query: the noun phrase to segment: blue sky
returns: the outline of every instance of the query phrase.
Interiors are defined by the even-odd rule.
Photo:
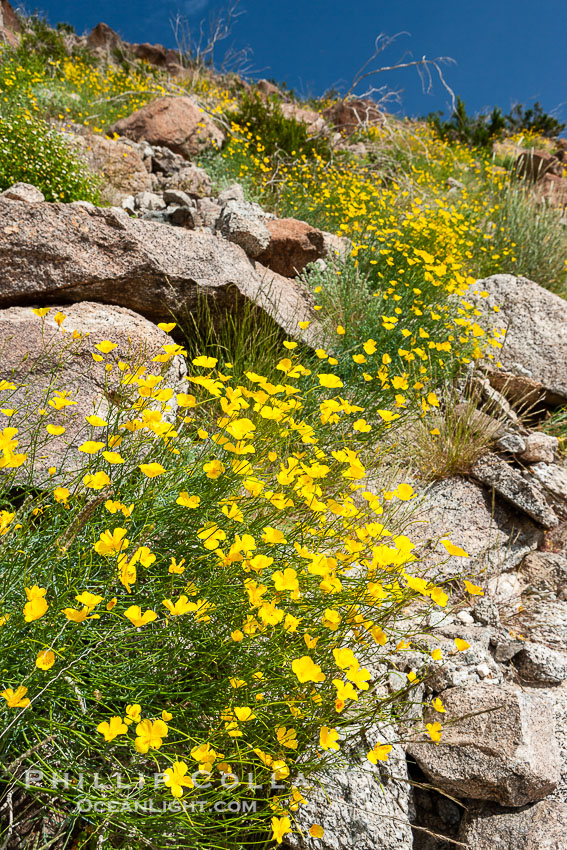
[[[457,63],[445,69],[446,80],[465,101],[469,111],[477,112],[497,104],[507,111],[516,101],[530,104],[539,99],[546,110],[567,122],[567,78],[565,61],[567,38],[567,3],[563,0],[547,0],[541,7],[528,0],[386,0],[240,0],[244,13],[234,28],[232,40],[237,47],[249,45],[253,51],[253,63],[258,75],[284,80],[301,94],[320,94],[333,85],[349,85],[357,69],[372,52],[375,36],[382,31],[390,35],[408,31],[382,57],[382,64],[394,64],[408,51],[415,58],[449,56]],[[226,5],[225,0],[97,0],[87,3],[70,0],[35,0],[38,9],[52,22],[69,21],[80,34],[103,20],[129,41],[150,41],[175,46],[170,20],[178,11],[194,24]],[[379,77],[388,87],[404,90],[402,108],[406,114],[419,115],[448,107],[448,96],[437,81],[432,95],[424,94],[415,69]]]

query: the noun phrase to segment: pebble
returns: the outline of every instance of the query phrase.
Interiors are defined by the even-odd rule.
[[[457,617],[463,624],[470,625],[474,623],[474,619],[472,615],[467,610],[462,610],[457,613]]]

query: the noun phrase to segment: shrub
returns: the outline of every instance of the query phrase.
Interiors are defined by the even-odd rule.
[[[566,124],[560,122],[554,117],[545,112],[537,100],[533,107],[525,109],[522,104],[515,104],[509,115],[506,116],[507,128],[512,131],[524,131],[550,138],[555,138],[565,129]]]
[[[419,641],[430,606],[446,606],[448,595],[423,574],[406,531],[412,487],[400,483],[385,494],[363,488],[365,450],[353,438],[342,438],[332,420],[303,420],[302,397],[314,394],[324,406],[336,401],[350,419],[358,415],[336,391],[337,383],[327,369],[316,376],[300,364],[290,341],[278,366],[282,384],[275,385],[250,370],[240,385],[230,379],[231,367],[204,356],[192,360],[188,391],[177,394],[178,416],[170,422],[173,391],[159,379],[180,347],[168,345],[150,364],[121,360],[111,341],[92,342],[110,404],[81,423],[87,440],[78,447],[68,446],[65,467],[41,474],[41,457],[80,421],[58,371],[48,377],[43,397],[28,395],[28,381],[1,383],[2,401],[16,410],[1,435],[0,568],[3,580],[0,615],[2,674],[0,752],[4,789],[17,796],[19,786],[53,812],[69,838],[85,825],[88,838],[74,846],[148,847],[169,845],[197,850],[261,845],[289,830],[302,796],[302,779],[339,761],[341,741],[370,709],[386,723],[400,712],[399,698],[417,683],[428,665],[429,649]],[[410,649],[425,659],[396,698],[373,695],[371,709],[365,700],[370,684],[381,685],[388,673],[371,674],[362,664]],[[91,342],[66,335],[62,359]],[[209,434],[202,429],[203,417],[213,425]],[[387,744],[378,757],[387,761]]]
[[[67,25],[58,25],[56,29],[52,28],[44,17],[36,14],[24,19],[25,27],[17,52],[25,57],[32,54],[38,59],[43,61],[52,60],[62,60],[67,54],[64,38],[64,33],[74,32],[72,28]]]
[[[494,139],[500,137],[507,132],[526,131],[551,138],[558,136],[566,125],[543,111],[539,101],[533,107],[525,109],[522,104],[516,104],[508,115],[504,115],[499,107],[494,107],[490,114],[479,114],[473,117],[467,114],[464,101],[457,96],[455,110],[448,121],[442,120],[441,113],[433,113],[428,116],[429,122],[441,139],[461,142],[477,148],[489,147]]]
[[[5,189],[17,182],[26,182],[34,185],[42,191],[48,201],[64,201],[86,200],[96,203],[98,199],[97,179],[88,169],[85,163],[73,151],[62,135],[27,109],[18,107],[0,113],[0,189]]]
[[[489,115],[482,114],[472,117],[467,114],[465,104],[461,98],[457,96],[455,109],[449,121],[442,121],[440,113],[429,114],[428,119],[430,124],[441,138],[452,141],[459,141],[474,147],[488,147],[495,138],[502,135],[506,127],[506,120],[499,108],[495,107]]]
[[[256,147],[259,153],[263,152],[264,156],[271,157],[277,153],[298,157],[303,154],[308,157],[317,154],[325,159],[329,159],[330,153],[328,141],[323,137],[309,137],[307,125],[293,118],[287,118],[283,113],[279,100],[275,96],[264,101],[259,95],[244,94],[236,112],[231,115],[232,120],[240,127],[249,129],[257,141]]]

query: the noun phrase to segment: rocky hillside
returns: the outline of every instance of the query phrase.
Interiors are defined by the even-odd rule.
[[[0,0],[0,137],[4,154],[0,163],[0,650],[0,848],[74,847],[333,850],[564,850],[567,818],[567,333],[564,141],[526,130],[481,148],[441,137],[430,124],[393,118],[367,99],[300,101],[273,83],[219,74],[190,55],[151,44],[128,45],[104,23],[85,36],[16,15],[7,0]]]

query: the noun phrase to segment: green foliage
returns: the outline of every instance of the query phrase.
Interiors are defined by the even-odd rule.
[[[564,456],[567,455],[567,407],[561,407],[552,413],[549,419],[544,423],[543,428],[545,432],[558,438],[560,451]]]
[[[533,107],[525,109],[522,104],[516,104],[511,111],[506,117],[508,130],[523,130],[530,131],[535,134],[551,138],[557,137],[565,128],[566,124],[560,122],[554,117],[544,112],[539,101],[536,101]]]
[[[325,159],[329,159],[330,153],[328,141],[324,138],[309,137],[307,125],[292,118],[287,118],[283,113],[279,100],[273,96],[265,101],[258,95],[245,94],[236,112],[231,116],[233,121],[240,126],[249,129],[260,141],[265,156],[271,157],[277,153],[283,153],[289,156],[298,156],[302,153],[308,157],[317,154]]]
[[[525,109],[523,105],[517,103],[509,114],[504,115],[499,107],[494,107],[490,114],[480,114],[473,116],[467,114],[465,102],[457,96],[455,109],[449,121],[442,120],[442,113],[431,113],[427,119],[440,138],[453,142],[458,141],[476,148],[488,147],[494,139],[501,137],[506,132],[528,131],[552,138],[558,135],[567,126],[545,112],[538,101],[533,107]]]
[[[71,35],[75,33],[74,27],[70,24],[66,22],[58,22],[56,25],[57,32],[63,33]]]
[[[85,163],[73,151],[62,135],[24,107],[3,110],[0,114],[0,189],[5,189],[17,182],[30,183],[41,190],[48,201],[71,202],[77,200],[86,200],[96,203],[98,199],[98,180],[89,171]]]
[[[493,139],[501,135],[506,127],[506,119],[499,108],[495,107],[489,115],[481,114],[474,117],[467,114],[465,104],[461,98],[457,96],[455,109],[449,121],[443,121],[440,113],[433,113],[428,116],[429,122],[441,138],[450,141],[459,141],[475,147],[487,147]]]
[[[65,36],[73,35],[75,31],[72,25],[64,22],[58,22],[54,29],[41,14],[36,13],[22,19],[23,29],[19,45],[10,51],[24,65],[28,66],[32,63],[40,66],[46,63],[57,63],[69,56],[78,57],[92,65],[95,61],[90,49],[86,47],[68,47],[65,40]]]
[[[235,182],[239,182],[243,189],[246,201],[258,202],[262,205],[263,197],[262,192],[255,184],[252,178],[238,172],[232,160],[228,163],[216,149],[203,151],[197,163],[206,170],[212,182],[212,195],[216,196]],[[265,202],[263,206],[267,209]]]
[[[58,25],[57,29],[53,29],[44,17],[36,14],[25,19],[26,28],[22,35],[18,51],[23,57],[32,54],[37,58],[43,60],[61,60],[68,54],[63,37],[64,33],[69,32],[68,25]]]

